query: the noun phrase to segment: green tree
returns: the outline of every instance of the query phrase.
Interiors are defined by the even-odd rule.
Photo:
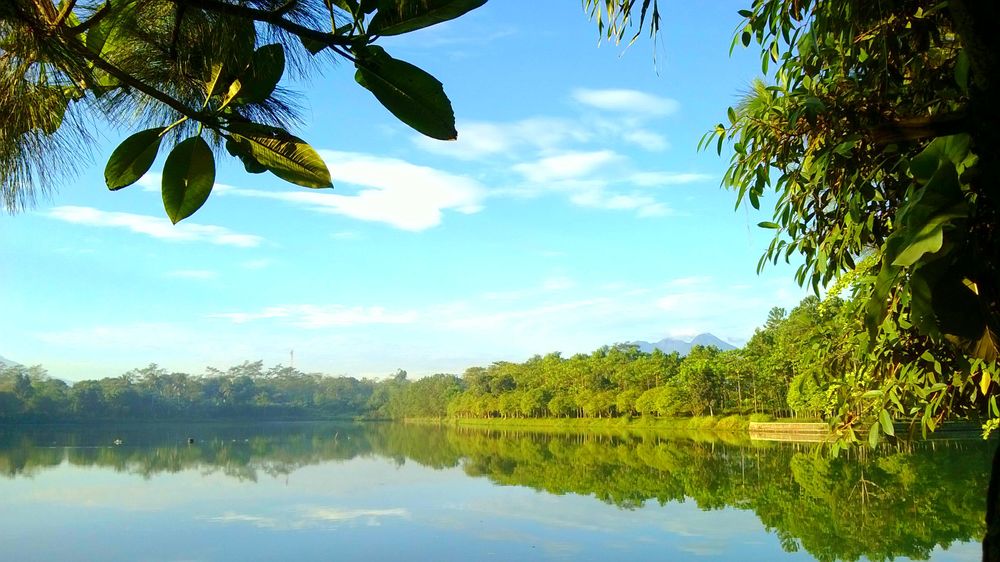
[[[715,414],[715,408],[719,406],[722,395],[723,382],[719,368],[716,364],[719,351],[716,347],[695,345],[684,359],[681,365],[677,384],[683,388],[688,398],[688,410],[695,415],[700,415],[707,410],[711,416]]]
[[[856,427],[869,426],[869,440],[876,442],[881,431],[892,433],[892,417],[913,418],[932,431],[945,417],[970,414],[990,417],[983,429],[988,432],[1000,424],[996,397],[1000,343],[1000,199],[1000,104],[1000,37],[994,26],[1000,19],[1000,3],[969,0],[919,0],[876,2],[864,0],[755,0],[739,14],[745,19],[733,42],[760,47],[762,79],[702,141],[720,152],[728,139],[734,152],[723,183],[737,192],[737,203],[760,207],[762,198],[774,191],[774,218],[759,225],[776,233],[759,265],[796,256],[803,260],[795,278],[817,292],[846,275],[854,287],[869,336],[865,359],[857,370],[847,371],[836,395],[840,405],[834,412],[846,438],[854,440]],[[986,558],[1000,559],[1000,481],[991,485]],[[605,6],[619,38],[638,2],[591,3]],[[640,21],[653,0],[641,2]]]
[[[737,192],[738,201],[757,207],[769,188],[777,194],[773,221],[760,224],[777,234],[760,263],[775,262],[796,253],[804,260],[796,279],[819,289],[850,273],[871,339],[862,374],[851,387],[841,386],[839,416],[849,437],[856,425],[888,428],[872,421],[887,416],[916,418],[932,431],[945,416],[968,414],[996,415],[997,336],[1000,323],[1000,251],[997,246],[998,204],[994,186],[1000,181],[997,106],[999,64],[997,35],[982,24],[1000,14],[994,3],[957,1],[889,3],[766,0],[753,3],[738,41],[761,45],[763,67],[773,69],[768,82],[759,82],[706,140],[731,140],[734,153],[724,182]],[[958,373],[945,382],[936,370]]]

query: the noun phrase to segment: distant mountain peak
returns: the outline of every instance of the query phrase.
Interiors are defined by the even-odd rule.
[[[20,364],[14,361],[7,359],[4,357],[0,356],[0,367],[10,367],[19,366]]]
[[[693,347],[697,345],[708,346],[713,346],[723,351],[736,349],[736,347],[710,333],[701,333],[689,339],[679,338],[665,338],[656,342],[636,341],[628,342],[628,344],[637,346],[641,352],[650,353],[656,348],[665,353],[669,353],[676,352],[683,356],[688,354]]]

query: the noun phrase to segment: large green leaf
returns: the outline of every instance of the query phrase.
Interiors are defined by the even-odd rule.
[[[132,28],[132,22],[134,15],[136,0],[126,0],[116,2],[108,15],[99,21],[88,30],[86,36],[86,45],[89,50],[101,55],[105,55],[117,49],[118,36],[127,34],[128,30]]]
[[[233,156],[238,158],[243,162],[245,169],[248,173],[255,174],[266,172],[267,168],[257,161],[250,152],[249,147],[249,143],[240,144],[231,138],[226,140],[225,146],[228,152]]]
[[[280,129],[249,124],[234,124],[229,127],[233,147],[227,146],[231,153],[241,158],[250,171],[247,161],[259,163],[280,178],[295,184],[312,188],[324,188],[333,187],[329,170],[316,151],[304,141]],[[240,154],[246,154],[250,159]]]
[[[938,219],[929,222],[921,229],[907,238],[906,244],[892,262],[894,266],[908,267],[912,265],[926,253],[936,253],[941,249],[943,242],[943,222],[948,219]]]
[[[454,19],[485,4],[487,0],[378,0],[378,10],[368,27],[368,32],[373,35],[398,35]]]
[[[239,80],[238,93],[236,101],[242,103],[261,103],[269,97],[279,82],[284,72],[285,64],[285,57],[284,48],[279,44],[269,44],[261,47],[255,51],[247,71]]]
[[[879,415],[879,422],[882,427],[883,431],[890,436],[894,436],[894,428],[892,420],[890,415],[888,411],[882,408]]]
[[[457,138],[454,114],[451,104],[444,91],[441,82],[416,66],[393,58],[379,46],[368,46],[356,50],[356,81],[371,92],[396,117],[422,134],[440,140],[453,140]]]
[[[207,142],[198,135],[187,139],[175,146],[168,156],[163,169],[162,184],[162,198],[167,215],[174,224],[196,212],[205,202],[211,193],[215,177],[215,166],[213,154]]]
[[[149,129],[133,134],[123,141],[113,152],[106,165],[105,172],[105,178],[108,188],[114,191],[130,185],[137,181],[148,171],[155,159],[162,139],[163,127]]]

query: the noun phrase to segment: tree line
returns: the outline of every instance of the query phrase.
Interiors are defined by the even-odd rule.
[[[444,373],[412,380],[403,369],[381,380],[306,373],[281,364],[266,369],[261,361],[247,362],[223,370],[208,368],[204,374],[170,372],[154,364],[113,377],[69,383],[48,376],[43,368],[17,366],[0,369],[0,421],[56,421],[124,419],[162,420],[177,419],[314,419],[359,418],[375,419],[432,418],[609,418],[744,415],[819,418],[830,418],[839,393],[853,380],[858,382],[865,337],[855,302],[834,297],[823,300],[810,295],[790,312],[776,307],[742,349],[722,351],[714,347],[695,346],[687,356],[655,350],[648,354],[629,344],[605,346],[590,353],[564,357],[559,353],[535,356],[523,362],[498,361],[487,366],[470,367],[460,376]]]

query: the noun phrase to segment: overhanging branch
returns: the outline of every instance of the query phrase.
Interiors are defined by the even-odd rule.
[[[875,144],[883,145],[951,135],[967,132],[969,128],[968,119],[964,112],[905,119],[876,126],[871,129],[871,139]]]

